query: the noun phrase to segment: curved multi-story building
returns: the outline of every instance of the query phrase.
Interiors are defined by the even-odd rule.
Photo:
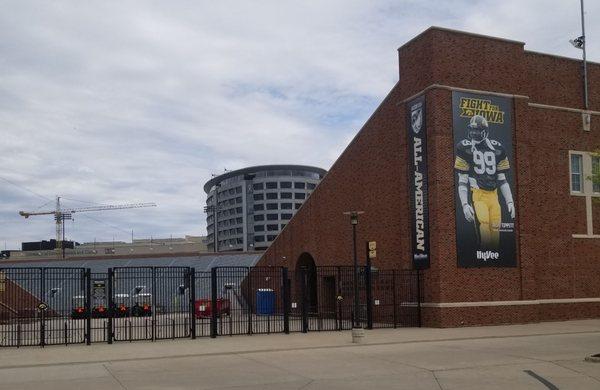
[[[246,168],[227,172],[211,179],[203,186],[207,196],[207,243],[209,251],[242,251],[263,250],[268,247],[316,187],[327,171],[323,169],[309,166],[295,165],[267,165]],[[217,226],[216,233],[216,247],[215,244],[215,221]]]

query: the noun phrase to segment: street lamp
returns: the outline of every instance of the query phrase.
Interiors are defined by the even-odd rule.
[[[354,290],[353,329],[357,329],[361,328],[358,318],[359,308],[359,299],[358,276],[358,263],[357,254],[356,231],[356,227],[358,224],[358,215],[365,213],[362,211],[349,211],[342,214],[349,215],[352,227],[353,239],[353,258],[354,276],[353,278]]]

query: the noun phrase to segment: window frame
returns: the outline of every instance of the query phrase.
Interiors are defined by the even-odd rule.
[[[600,192],[594,191],[593,181],[591,179],[593,172],[593,159],[596,153],[592,152],[570,150],[568,158],[569,172],[569,193],[573,196],[583,196],[600,197]],[[572,156],[574,155],[580,156],[580,165],[581,171],[579,174],[581,178],[581,184],[580,191],[573,191],[573,173]]]
[[[591,153],[590,155],[591,165],[590,174],[589,176],[591,177],[595,174],[594,169],[594,160],[598,161],[597,162],[597,170],[599,174],[600,172],[600,155],[594,154],[596,153]],[[591,182],[592,180],[591,187],[592,185],[591,191],[593,196],[600,196],[600,183],[594,183],[592,179]],[[595,186],[596,185],[598,190],[596,190]]]

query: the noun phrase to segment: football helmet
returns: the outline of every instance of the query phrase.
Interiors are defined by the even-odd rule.
[[[470,120],[468,126],[468,135],[471,140],[478,143],[484,141],[488,137],[489,127],[488,122],[484,116],[480,115],[474,115]]]

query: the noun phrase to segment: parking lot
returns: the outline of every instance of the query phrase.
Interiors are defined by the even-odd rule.
[[[444,329],[413,328],[368,330],[365,345],[351,345],[349,332],[312,332],[307,334],[238,336],[213,339],[126,343],[112,345],[100,344],[92,347],[81,345],[67,347],[53,346],[42,348],[0,349],[0,389],[63,389],[67,388],[106,389],[349,389],[369,388],[380,389],[596,389],[600,388],[600,364],[583,361],[585,356],[600,352],[600,319],[525,325]]]

